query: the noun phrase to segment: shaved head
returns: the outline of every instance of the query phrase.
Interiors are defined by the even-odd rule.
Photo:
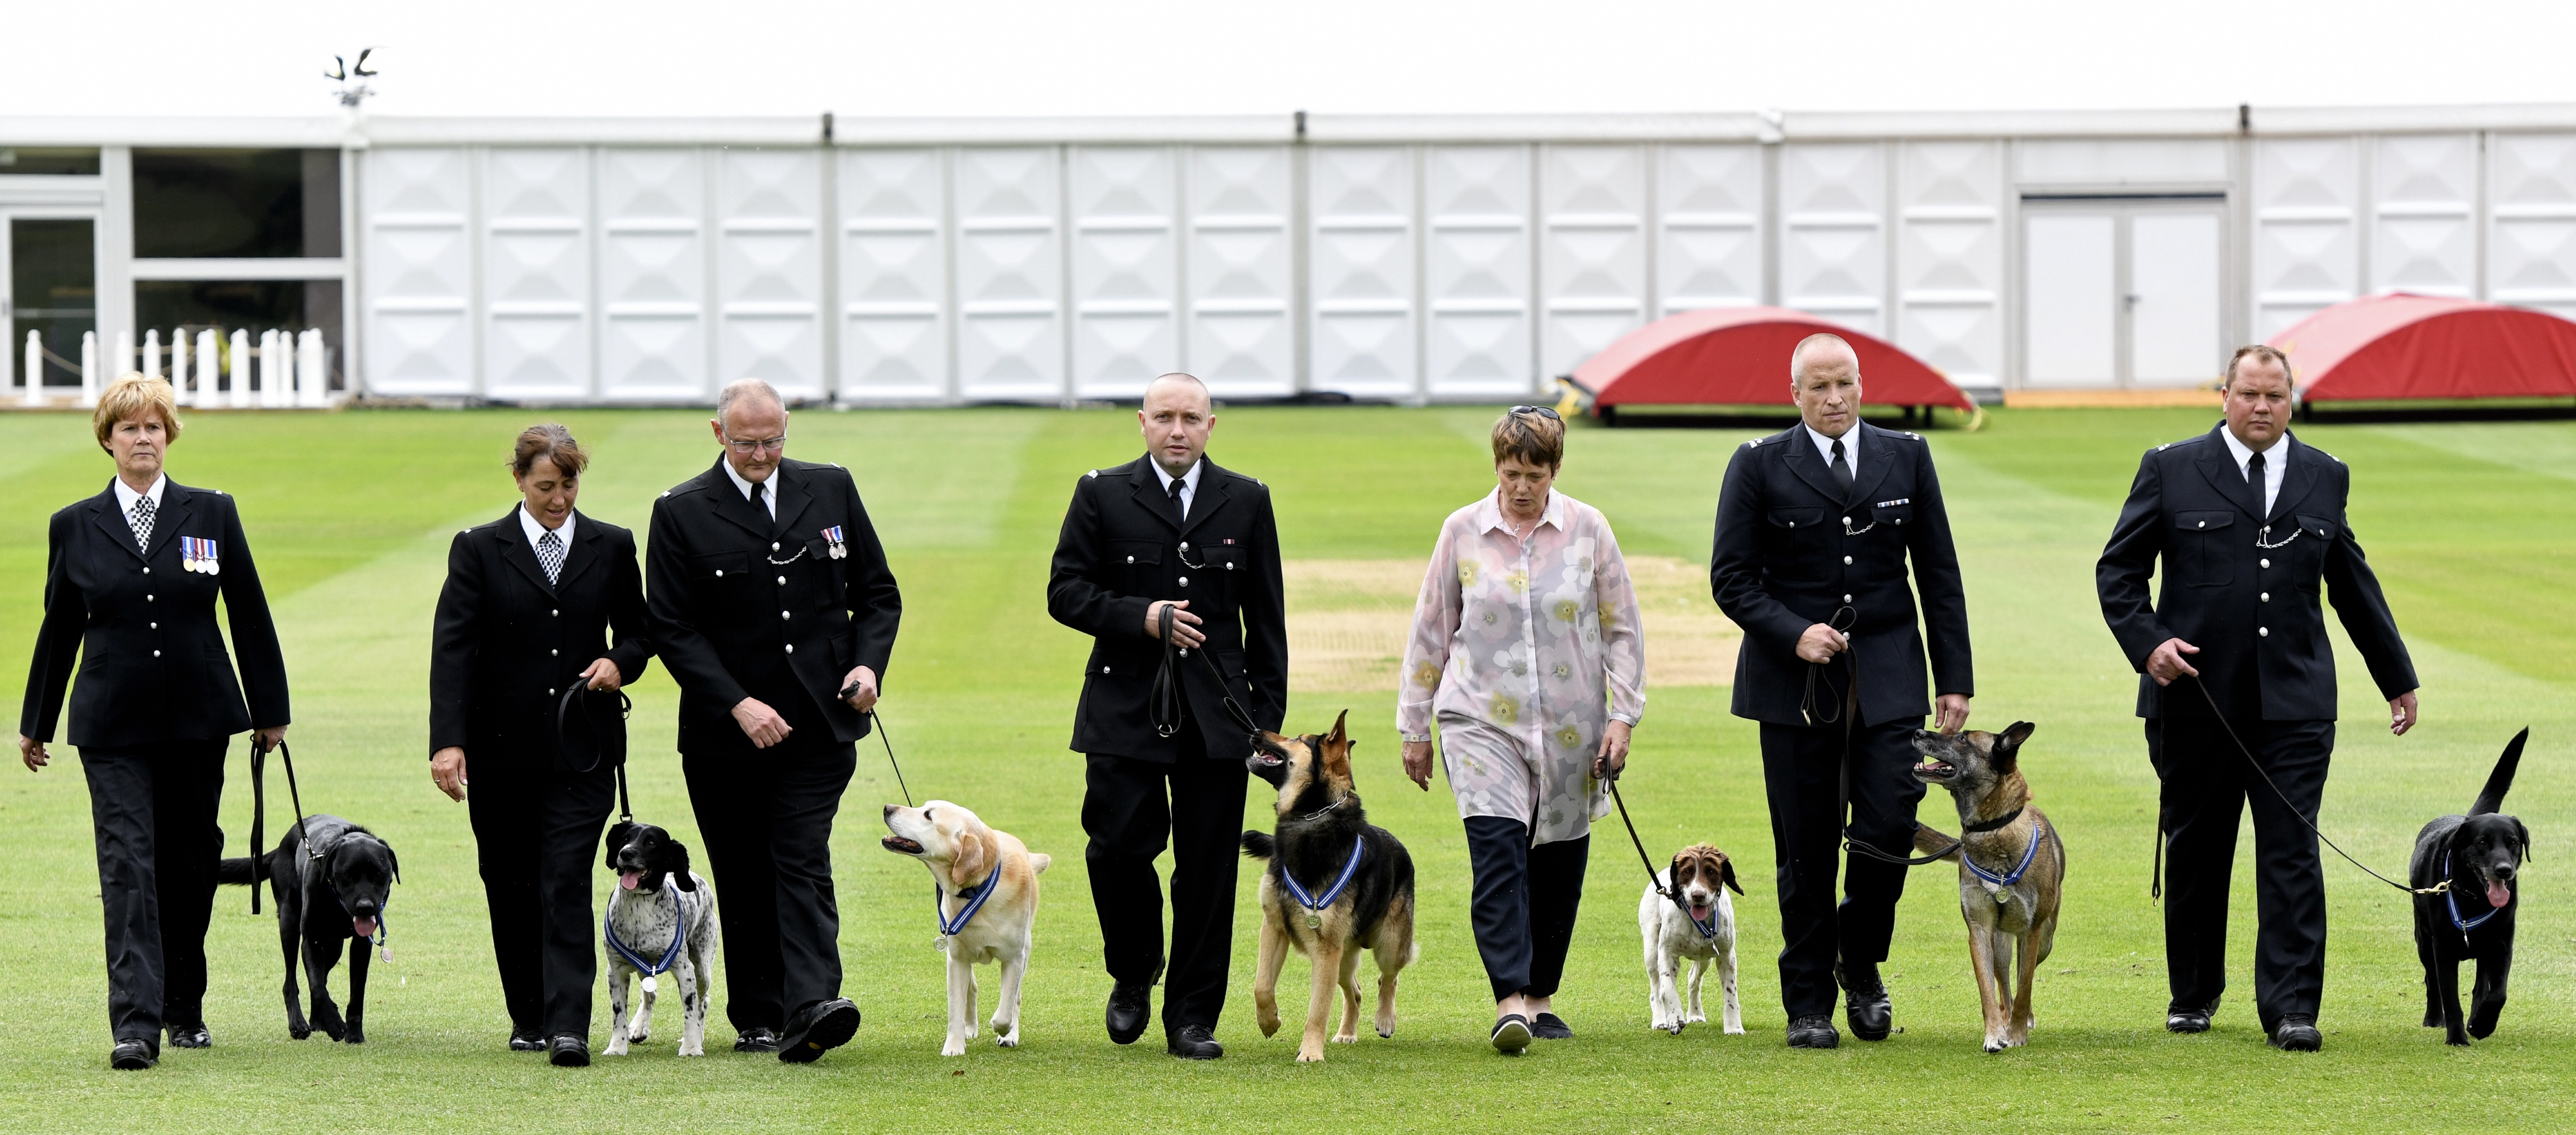
[[[1847,341],[1836,334],[1821,332],[1803,338],[1793,349],[1790,368],[1793,385],[1797,383],[1809,366],[1827,366],[1838,362],[1846,365],[1856,374],[1859,368],[1856,353]]]
[[[1145,389],[1143,401],[1148,404],[1155,403],[1159,394],[1166,398],[1194,396],[1197,408],[1204,413],[1212,413],[1212,396],[1203,382],[1195,376],[1184,372],[1171,372],[1156,376]],[[1182,389],[1169,389],[1176,386]]]

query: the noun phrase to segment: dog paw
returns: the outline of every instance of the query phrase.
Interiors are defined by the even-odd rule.
[[[1015,1029],[1006,1032],[996,1029],[995,1043],[998,1047],[1007,1048],[1015,1048],[1020,1046],[1020,1037]]]
[[[943,1045],[939,1055],[946,1057],[964,1056],[966,1049],[963,1038],[952,1038]]]
[[[703,1057],[705,1053],[702,1043],[698,1045],[683,1045],[677,1054],[683,1057]]]
[[[1391,1039],[1395,1034],[1395,1026],[1391,1023],[1379,1024],[1376,1029],[1377,1035],[1384,1039]]]
[[[1684,1024],[1693,1024],[1706,1023],[1707,1018],[1704,1012],[1693,1012],[1683,1018]]]
[[[2446,1043],[2450,1045],[2465,1047],[2469,1046],[2473,1043],[2466,1032],[2453,1032],[2446,1035]]]
[[[290,1038],[296,1040],[305,1040],[311,1037],[313,1030],[309,1027],[302,1028],[290,1028]]]
[[[2008,1044],[2000,1038],[1989,1036],[1984,1043],[1984,1051],[1990,1054],[2003,1052]]]
[[[1722,1031],[1726,1035],[1745,1035],[1745,1028],[1739,1023],[1726,1026]]]
[[[1331,1038],[1331,1043],[1342,1044],[1356,1044],[1359,1040],[1355,1031],[1351,1033],[1337,1034]]]
[[[1267,1014],[1259,1017],[1257,1021],[1260,1031],[1265,1038],[1274,1036],[1280,1028],[1280,1018],[1274,1014]]]
[[[603,1051],[605,1056],[616,1057],[622,1057],[629,1053],[628,1042],[622,1037],[613,1040]]]
[[[1321,1044],[1301,1047],[1296,1059],[1300,1063],[1323,1062],[1325,1058]]]
[[[652,1036],[648,1027],[632,1027],[627,1033],[626,1038],[630,1043],[639,1044],[648,1042]]]
[[[338,1039],[347,1044],[364,1044],[366,1039],[362,1029],[356,1028],[348,1028]]]

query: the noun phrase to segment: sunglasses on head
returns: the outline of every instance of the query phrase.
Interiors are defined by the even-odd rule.
[[[1516,405],[1509,408],[1508,412],[1515,415],[1522,414],[1536,414],[1551,419],[1563,421],[1557,411],[1551,407],[1530,405]]]

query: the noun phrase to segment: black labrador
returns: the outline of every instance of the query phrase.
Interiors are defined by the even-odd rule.
[[[318,814],[305,817],[301,826],[290,826],[276,849],[264,856],[222,859],[218,875],[222,884],[256,886],[265,877],[275,901],[285,965],[283,991],[288,1027],[293,1039],[307,1039],[316,1028],[337,1042],[364,1043],[363,1011],[371,943],[382,941],[384,912],[392,885],[400,881],[398,859],[387,841],[364,828],[337,816]],[[346,1022],[327,992],[326,977],[340,959],[344,943],[353,940]],[[313,995],[309,1021],[298,998],[298,949]]]
[[[2413,897],[2415,935],[2425,975],[2427,1003],[2423,1026],[2445,1028],[2448,1044],[2465,1045],[2493,1034],[2506,1000],[2518,896],[2519,867],[2529,858],[2529,832],[2519,818],[2499,812],[2530,731],[2526,728],[2510,741],[2468,814],[2437,818],[2420,830],[2410,864],[2410,885],[2416,888],[2444,887],[2439,893],[2418,893]],[[2458,966],[2465,961],[2477,962],[2471,1009],[2464,1019],[2459,996]]]

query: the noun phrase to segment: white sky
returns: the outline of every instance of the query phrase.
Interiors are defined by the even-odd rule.
[[[376,113],[412,115],[944,115],[1392,113],[2166,107],[2576,101],[2576,5],[2560,0],[2341,0],[2052,0],[1772,0],[1475,0],[901,0],[625,0],[442,0],[303,2],[169,0],[18,3],[0,25],[0,114],[333,114],[328,57],[379,44]]]

